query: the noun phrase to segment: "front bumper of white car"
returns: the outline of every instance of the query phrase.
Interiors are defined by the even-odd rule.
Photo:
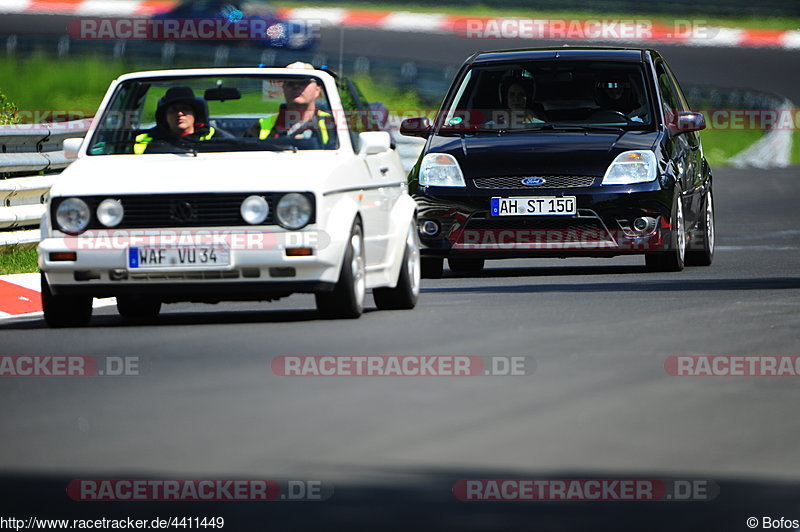
[[[123,295],[149,295],[165,301],[203,301],[259,299],[270,299],[296,292],[318,292],[332,289],[338,279],[346,241],[331,239],[328,233],[308,227],[296,232],[278,230],[265,232],[226,228],[205,228],[189,232],[186,228],[142,230],[133,232],[98,231],[74,237],[63,236],[49,236],[41,241],[38,248],[40,270],[44,272],[52,293],[56,295],[89,295],[95,297],[107,297]],[[214,261],[208,260],[209,250],[214,250]],[[185,258],[190,255],[195,258],[191,263]],[[156,257],[147,264],[147,256]],[[205,253],[206,260],[199,259]]]

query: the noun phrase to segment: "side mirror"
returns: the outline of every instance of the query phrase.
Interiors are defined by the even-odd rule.
[[[416,117],[414,118],[409,118],[402,121],[400,128],[400,135],[426,138],[430,135],[431,125],[430,120],[426,117]]]
[[[364,156],[378,154],[391,150],[391,138],[388,132],[380,131],[376,132],[363,132],[359,134],[359,144],[360,146],[359,155]]]
[[[63,146],[64,156],[66,160],[72,161],[78,159],[78,153],[83,142],[84,138],[68,138],[63,141]]]
[[[668,127],[672,132],[680,133],[698,131],[702,130],[706,128],[706,124],[704,116],[702,113],[690,111],[679,111],[668,118]]]

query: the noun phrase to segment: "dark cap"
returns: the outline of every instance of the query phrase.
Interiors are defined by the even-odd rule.
[[[207,119],[206,102],[200,98],[197,98],[190,87],[179,86],[168,89],[164,97],[159,99],[156,114],[156,119],[157,123],[163,123],[165,120],[166,109],[171,105],[176,104],[184,104],[189,105],[193,108],[195,116],[195,120],[199,122],[205,122]]]

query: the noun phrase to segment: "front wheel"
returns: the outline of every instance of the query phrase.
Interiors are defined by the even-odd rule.
[[[43,271],[40,275],[41,279],[41,293],[44,318],[48,325],[55,328],[84,326],[90,321],[92,310],[92,304],[93,298],[90,296],[65,296],[55,295],[52,293]]]
[[[366,288],[365,253],[364,247],[363,232],[360,221],[356,221],[353,226],[350,237],[347,243],[339,278],[332,292],[323,292],[315,294],[317,308],[323,316],[331,318],[358,318],[363,311]]]
[[[373,290],[373,296],[378,309],[387,310],[394,310],[411,309],[415,307],[419,296],[421,279],[419,244],[417,234],[416,224],[412,222],[406,238],[403,262],[396,287],[392,288],[377,288]]]
[[[645,254],[646,266],[649,271],[660,272],[675,272],[684,270],[684,261],[686,249],[686,238],[684,214],[680,189],[676,188],[675,198],[673,205],[671,221],[670,240],[668,244],[668,250],[664,252]]]
[[[710,266],[713,260],[715,244],[715,219],[712,192],[710,186],[705,196],[705,205],[704,216],[701,225],[702,231],[699,244],[690,246],[698,249],[691,249],[686,252],[685,264],[688,266]]]

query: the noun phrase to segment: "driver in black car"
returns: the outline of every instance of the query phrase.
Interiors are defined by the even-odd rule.
[[[597,81],[595,97],[596,102],[601,109],[615,111],[624,115],[627,120],[633,122],[643,122],[647,119],[648,109],[646,105],[641,105],[638,100],[631,87],[631,82],[624,77],[616,76],[609,76]]]

